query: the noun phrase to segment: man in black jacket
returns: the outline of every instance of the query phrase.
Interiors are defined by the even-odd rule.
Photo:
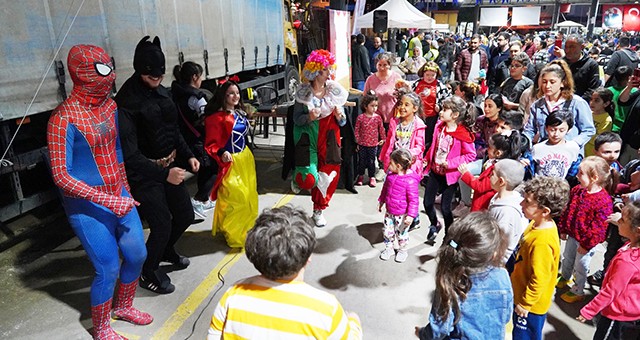
[[[361,91],[364,90],[365,82],[367,78],[371,73],[368,51],[364,45],[365,41],[365,36],[362,34],[358,34],[356,38],[356,43],[354,46],[352,53],[352,87],[357,89]]]
[[[575,89],[574,93],[589,102],[591,99],[591,94],[599,87],[603,85],[599,76],[599,66],[597,62],[591,58],[583,50],[585,41],[583,37],[576,34],[572,34],[567,39],[565,43],[564,50],[554,45],[554,55],[560,58],[564,58],[571,70],[575,85]]]
[[[185,170],[176,166],[176,158],[185,159],[194,173],[198,171],[199,163],[185,142],[179,130],[177,110],[170,93],[161,83],[165,70],[165,59],[157,36],[152,43],[147,35],[136,46],[133,63],[135,72],[123,85],[115,98],[119,109],[119,126],[126,171],[132,191],[133,198],[140,203],[138,210],[140,214],[149,224],[150,234],[146,244],[147,258],[143,266],[140,282],[141,287],[160,294],[167,294],[173,292],[175,288],[170,279],[159,267],[161,261],[169,262],[179,269],[185,269],[190,262],[187,258],[178,254],[174,248],[175,243],[194,220],[194,214],[189,194],[184,184]]]
[[[629,47],[630,41],[629,37],[624,36],[619,39],[618,46],[619,44],[619,49],[612,54],[604,70],[605,76],[605,82],[608,81],[615,71],[619,66],[627,66],[632,69],[637,68],[640,62],[640,58],[638,56],[635,51],[631,50]],[[612,78],[609,86],[619,86],[614,78]]]

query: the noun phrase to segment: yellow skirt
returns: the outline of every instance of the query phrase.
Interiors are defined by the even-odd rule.
[[[212,234],[215,236],[218,230],[224,234],[228,246],[233,248],[240,247],[244,247],[247,231],[253,227],[258,214],[258,199],[255,162],[253,155],[249,148],[245,148],[244,150],[238,153],[232,154],[232,163],[228,171],[222,180],[217,192],[217,197],[212,228]]]

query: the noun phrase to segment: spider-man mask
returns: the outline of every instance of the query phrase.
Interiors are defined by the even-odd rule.
[[[110,57],[101,47],[90,45],[75,45],[70,50],[68,56],[68,66],[69,72],[74,84],[72,95],[79,97],[93,103],[98,103],[108,98],[116,77]]]

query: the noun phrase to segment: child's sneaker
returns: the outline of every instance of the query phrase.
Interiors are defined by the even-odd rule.
[[[436,226],[432,225],[429,228],[429,232],[427,238],[428,241],[433,241],[436,239],[437,235],[441,229],[441,225],[438,222]]]
[[[602,270],[599,270],[587,278],[588,283],[593,286],[601,286],[602,284],[604,274]]]
[[[375,177],[371,177],[369,181],[369,186],[373,188],[374,187],[376,187],[377,182]]]
[[[386,247],[384,251],[382,251],[380,255],[380,259],[386,261],[390,259],[395,253],[394,249],[390,247]]]
[[[562,277],[562,275],[558,275],[557,284],[556,283],[556,288],[561,289],[566,287],[572,283],[574,282],[572,281],[574,280],[570,279],[567,280]]]
[[[562,300],[568,303],[573,303],[577,302],[582,301],[585,299],[585,295],[584,294],[580,295],[581,294],[576,294],[570,291],[569,291],[567,292],[566,292],[560,296]]]
[[[363,184],[363,175],[359,175],[357,178],[356,183],[357,186],[362,186]]]
[[[401,263],[405,262],[408,257],[408,253],[407,250],[402,249],[398,251],[395,257],[395,261],[399,263]]]

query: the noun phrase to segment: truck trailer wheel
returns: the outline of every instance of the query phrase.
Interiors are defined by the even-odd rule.
[[[300,83],[300,79],[298,71],[295,67],[291,65],[287,65],[286,70],[285,80],[285,84],[287,89],[287,101],[293,101],[295,97],[295,94]]]

